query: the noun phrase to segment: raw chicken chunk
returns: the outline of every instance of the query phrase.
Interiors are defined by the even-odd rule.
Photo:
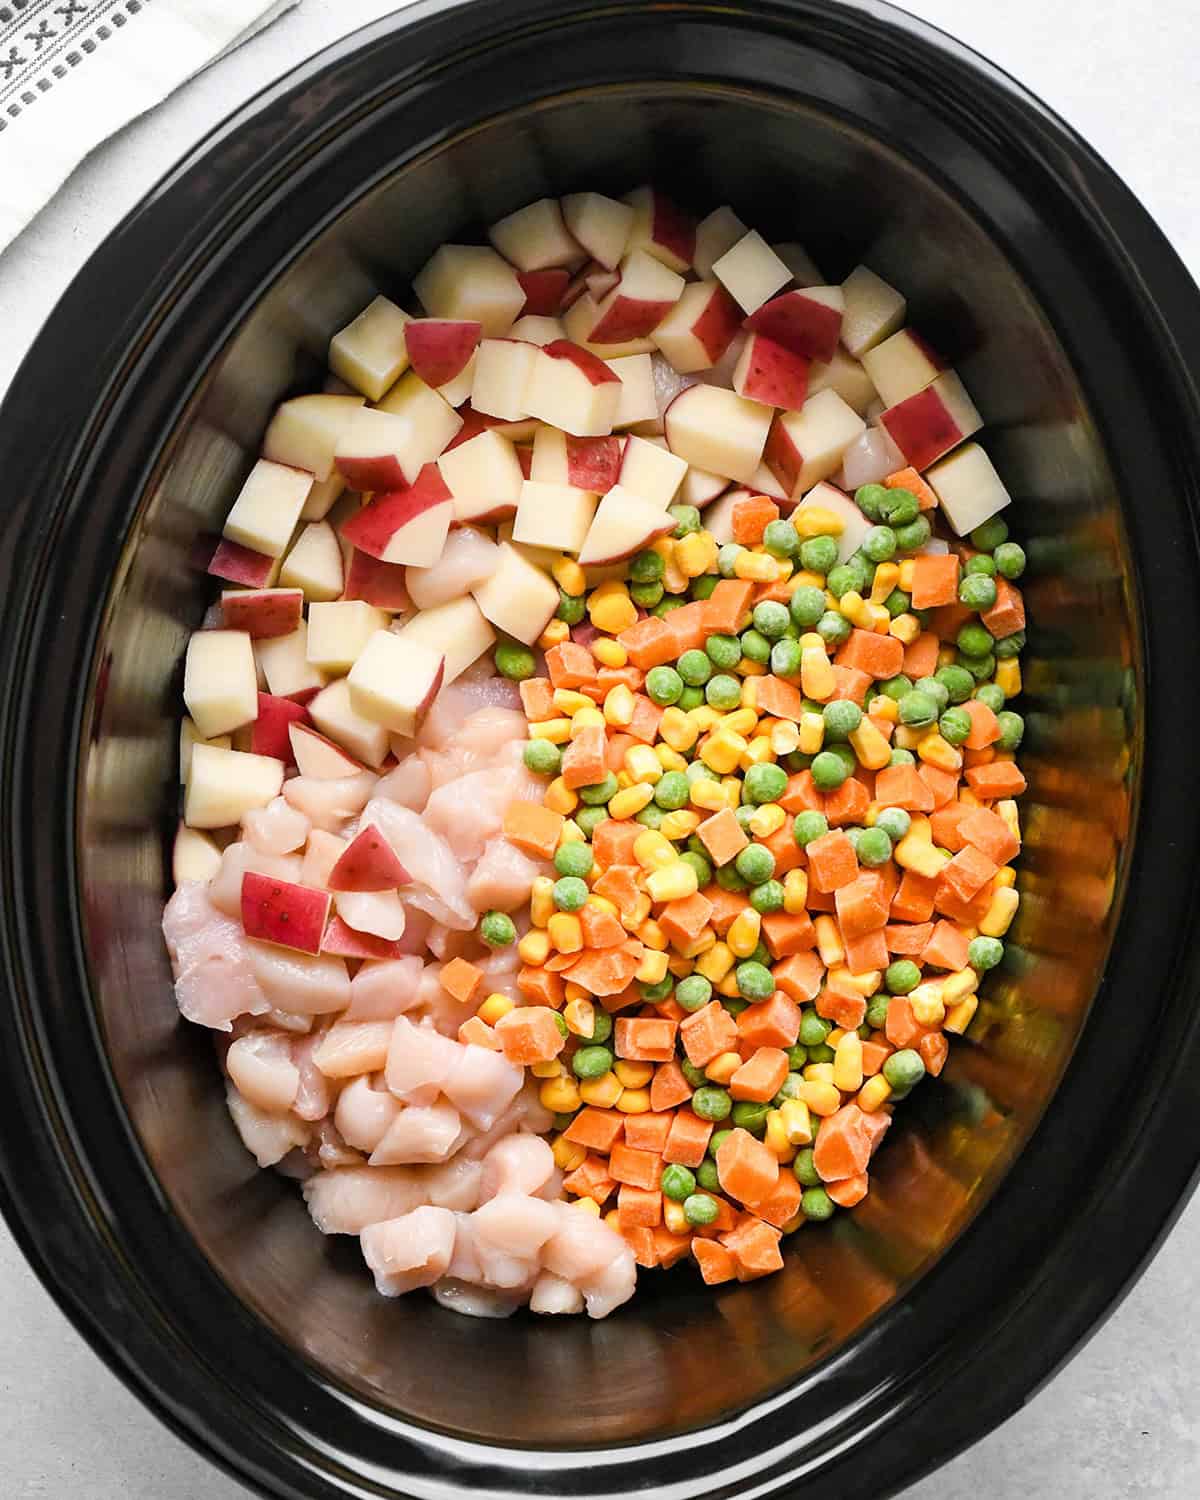
[[[203,885],[190,881],[179,886],[164,909],[163,933],[175,974],[175,989],[178,1008],[187,1021],[228,1032],[234,1019],[245,1014],[260,1015],[270,1009],[272,1003],[260,983],[250,959],[249,944],[239,923],[216,909]]]

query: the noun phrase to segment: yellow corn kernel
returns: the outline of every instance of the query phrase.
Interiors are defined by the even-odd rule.
[[[551,565],[551,574],[555,581],[566,594],[577,596],[583,594],[586,589],[586,577],[582,568],[574,558],[562,554]]]
[[[872,619],[866,602],[856,590],[850,590],[843,594],[837,606],[841,614],[859,628],[867,630],[872,629]]]
[[[642,1088],[630,1088],[626,1087],[623,1091],[615,1106],[619,1112],[632,1115],[650,1112],[651,1106],[649,1090]]]
[[[938,731],[926,733],[916,748],[919,760],[948,772],[953,772],[962,768],[962,753],[947,742]]]
[[[565,1075],[557,1078],[544,1081],[539,1089],[539,1100],[543,1107],[555,1113],[569,1113],[579,1108],[581,1101],[579,1086],[571,1077]]]
[[[915,615],[905,612],[889,621],[888,633],[906,645],[912,644],[921,632],[920,622]]]
[[[715,932],[710,926],[706,926],[695,939],[679,950],[684,959],[691,960],[697,958],[714,946],[717,940]]]
[[[739,777],[733,774],[724,777],[720,783],[725,805],[735,811],[741,803],[741,793],[742,783]]]
[[[689,793],[690,803],[707,811],[721,811],[727,806],[724,792],[719,783],[703,778],[697,778],[691,785]]]
[[[796,1155],[796,1148],[788,1139],[780,1109],[772,1109],[767,1113],[763,1140],[767,1148],[781,1164],[787,1164],[794,1160]]]
[[[624,1087],[638,1089],[648,1087],[654,1075],[654,1064],[643,1061],[621,1060],[614,1065],[613,1071]]]
[[[721,996],[729,998],[738,998],[740,993],[735,970],[725,974],[727,975],[713,986]]]
[[[561,776],[550,782],[543,796],[543,804],[549,809],[568,815],[576,810],[579,804],[579,798],[574,789],[568,787]]]
[[[736,958],[748,958],[758,944],[761,932],[761,915],[751,907],[745,907],[730,925],[726,935],[726,942]]]
[[[785,1236],[789,1236],[793,1234],[807,1222],[806,1216],[800,1210],[793,1217],[785,1222],[781,1229],[781,1233]]]
[[[664,771],[677,771],[686,772],[688,763],[685,757],[666,744],[660,742],[653,747],[653,752]]]
[[[636,701],[630,688],[625,683],[619,683],[608,691],[603,702],[603,712],[605,720],[609,725],[620,728],[626,727],[632,722],[636,708]]]
[[[647,949],[634,975],[635,979],[643,983],[652,985],[660,983],[666,976],[668,971],[668,953],[664,950]]]
[[[585,1196],[571,1201],[569,1206],[588,1215],[600,1219],[602,1212],[601,1206],[593,1198]]]
[[[817,916],[814,920],[819,955],[828,968],[842,963],[845,958],[845,952],[836,923],[830,915],[824,913]]]
[[[701,819],[698,814],[687,809],[678,809],[664,815],[659,830],[669,839],[673,841],[683,840],[690,836],[700,824]]]
[[[626,789],[634,784],[634,779],[627,770],[623,768],[616,772],[616,778],[619,789]]]
[[[805,1079],[798,1087],[798,1096],[811,1112],[821,1117],[828,1117],[835,1113],[841,1106],[842,1101],[840,1091],[830,1082],[809,1081]]]
[[[787,814],[778,803],[765,803],[759,805],[750,816],[749,821],[750,830],[756,838],[765,839],[777,832],[787,820]]]
[[[729,1051],[720,1054],[709,1062],[704,1069],[705,1076],[713,1082],[722,1086],[727,1084],[742,1065],[742,1060],[739,1052]]]
[[[804,587],[814,587],[823,590],[825,585],[824,575],[805,570],[798,570],[788,582],[796,588]]]
[[[651,919],[647,919],[637,928],[637,936],[644,946],[652,950],[665,952],[669,946],[668,940],[659,923]]]
[[[911,818],[909,836],[915,836],[917,840],[932,845],[932,828],[928,817],[920,814],[913,814]]]
[[[850,732],[848,737],[859,763],[869,770],[879,770],[889,764],[891,752],[890,744],[878,727],[872,723],[869,717],[864,716],[856,729]]]
[[[749,769],[752,765],[773,761],[774,757],[768,736],[759,734],[750,739],[740,761],[740,765],[743,770]]]
[[[798,749],[803,754],[814,755],[820,751],[823,745],[825,725],[823,715],[806,711],[801,714],[798,730]]]
[[[806,910],[808,890],[808,881],[807,872],[802,869],[794,869],[787,872],[784,878],[784,910],[789,914],[798,914]]]
[[[890,1084],[881,1072],[866,1081],[858,1093],[856,1102],[865,1113],[874,1113],[891,1097],[892,1091]]]
[[[582,928],[579,918],[571,913],[557,912],[548,920],[547,931],[552,945],[559,953],[570,953],[579,952],[583,946],[583,937]]]
[[[922,1026],[939,1026],[945,1017],[946,1009],[942,996],[942,983],[937,981],[931,981],[917,986],[908,997],[914,1019]]]
[[[698,877],[693,866],[677,858],[672,864],[652,871],[646,880],[646,889],[653,902],[668,902],[685,899],[698,891]]]
[[[701,748],[699,754],[701,761],[711,769],[721,775],[728,775],[738,767],[740,758],[746,747],[746,740],[739,734],[727,731],[722,728],[710,735]]]
[[[899,571],[898,586],[901,590],[911,593],[915,571],[915,559],[903,559],[899,565]]]
[[[654,551],[666,561],[673,557],[676,541],[671,535],[665,535],[657,538],[650,545],[648,550]]]
[[[944,645],[939,648],[937,660],[937,664],[938,668],[955,664],[957,656],[957,652],[954,646],[950,645]]]
[[[676,951],[669,954],[668,959],[668,971],[677,979],[686,977],[691,971],[692,967],[690,959]]]
[[[992,937],[1001,937],[1006,934],[1019,906],[1019,896],[1016,890],[1008,887],[1001,887],[994,892],[988,911],[979,924],[979,930],[982,935]]]
[[[625,647],[618,641],[605,637],[598,637],[591,643],[591,649],[595,658],[601,665],[614,669],[619,669],[628,664],[628,654]]]
[[[669,747],[678,752],[685,752],[691,749],[701,732],[700,726],[691,718],[690,714],[672,705],[664,711],[659,726],[659,734]]]
[[[477,1008],[476,1015],[488,1025],[495,1025],[497,1021],[515,1008],[515,1002],[507,996],[499,993],[491,993],[486,998]]]
[[[611,1070],[597,1078],[582,1081],[579,1085],[579,1093],[583,1102],[595,1107],[612,1108],[623,1093],[623,1086],[613,1070]]]
[[[689,534],[678,540],[675,550],[675,560],[681,571],[689,578],[698,577],[714,567],[717,559],[717,544],[709,532],[702,530]]]
[[[571,1172],[581,1165],[587,1154],[586,1148],[579,1144],[566,1139],[564,1135],[558,1134],[552,1143],[552,1152],[556,1166],[565,1172]]]
[[[679,857],[671,842],[656,830],[647,830],[636,838],[633,847],[634,857],[642,868],[649,871],[660,869],[675,863]]]
[[[743,656],[739,661],[735,670],[745,679],[768,675],[768,664],[754,661],[748,657]]]
[[[885,606],[868,602],[866,607],[872,623],[872,628],[875,633],[884,634],[888,633],[891,621],[891,617]]]
[[[803,1070],[803,1077],[807,1082],[824,1083],[833,1083],[833,1062],[828,1062],[807,1064]]]
[[[559,1059],[541,1060],[529,1065],[531,1074],[536,1077],[543,1080],[550,1080],[563,1076],[566,1072],[565,1066]]]
[[[564,997],[567,1002],[579,1000],[591,1000],[590,992],[571,980],[567,980],[564,987]]]
[[[612,593],[598,598],[598,589],[589,598],[588,611],[592,624],[599,630],[614,636],[637,622],[637,609],[628,595]]]
[[[1016,883],[1016,870],[1011,866],[1006,866],[1001,868],[993,879],[993,889],[1012,888]]]
[[[849,969],[844,967],[831,967],[828,979],[839,991],[860,994],[866,997],[872,996],[879,987],[881,976],[878,970],[856,975],[851,973]],[[836,1045],[827,1038],[827,1044],[831,1046]]]
[[[585,837],[582,831],[574,820],[568,818],[563,824],[559,834],[558,847],[571,843],[585,841]]]
[[[612,797],[608,805],[609,815],[616,819],[631,819],[653,800],[653,788],[645,783],[639,783],[620,791]]]
[[[563,1010],[563,1017],[569,1031],[576,1035],[587,1037],[593,1036],[595,1020],[595,1006],[588,998],[579,998],[568,1001]]]
[[[936,851],[928,839],[915,838],[912,828],[909,833],[895,845],[894,857],[901,868],[913,871],[917,874],[930,878],[939,875],[944,867],[944,859]]]
[[[862,1043],[856,1032],[850,1031],[842,1036],[836,1046],[833,1067],[833,1083],[844,1092],[857,1092],[863,1082],[863,1064]]]
[[[535,966],[539,966],[545,963],[551,951],[551,942],[547,930],[532,929],[518,942],[518,953],[524,964]]]
[[[646,919],[650,913],[652,904],[650,896],[640,891],[637,899],[627,921],[623,922],[629,932],[635,931]]]
[[[840,536],[846,527],[843,517],[837,513],[824,507],[812,505],[796,509],[791,518],[794,527],[800,537],[807,538],[822,535]]]
[[[800,1098],[789,1098],[779,1107],[784,1129],[788,1142],[794,1146],[805,1146],[811,1144],[813,1137],[810,1113],[807,1105]]]
[[[832,666],[823,645],[819,648],[812,646],[804,648],[801,653],[801,688],[804,695],[818,702],[825,702],[832,698],[836,690],[836,682]]]
[[[900,569],[898,563],[886,562],[877,565],[869,597],[870,602],[874,604],[882,604],[894,589],[898,587]]]
[[[946,1014],[943,1029],[957,1035],[963,1035],[977,1012],[979,1001],[977,995],[972,994],[960,1001]]]
[[[753,708],[744,706],[726,713],[721,721],[721,730],[735,733],[745,736],[752,734],[758,728],[758,715]]]
[[[604,717],[600,709],[590,703],[587,707],[581,708],[574,713],[571,720],[570,737],[575,738],[587,728],[604,728],[606,724]]]
[[[1022,689],[1022,678],[1020,664],[1018,658],[1005,658],[997,663],[994,678],[996,684],[1004,693],[1006,698],[1012,698],[1019,695]]]
[[[529,738],[546,740],[553,744],[561,745],[567,742],[570,736],[571,723],[569,719],[560,717],[529,724],[527,730]]]
[[[976,992],[979,988],[980,976],[975,969],[968,967],[949,974],[942,982],[941,987],[942,998],[947,1007]]]
[[[912,750],[916,750],[922,739],[929,731],[909,725],[898,724],[893,737],[894,747]]]
[[[757,713],[758,701],[758,686],[752,677],[744,679],[741,685],[740,700],[740,708],[744,710],[751,710]]]
[[[868,706],[868,714],[873,717],[882,718],[894,724],[899,722],[899,706],[897,701],[885,695],[880,694],[872,698]]]
[[[634,782],[653,784],[660,779],[663,773],[661,763],[651,747],[643,744],[635,744],[626,750],[623,760],[623,766],[628,771]]]
[[[569,717],[575,714],[579,709],[593,707],[593,701],[585,695],[573,689],[559,688],[554,690],[552,697],[553,704],[563,714]]]
[[[777,757],[791,753],[799,749],[799,730],[797,725],[787,720],[776,721],[771,730],[770,737],[772,750]]]
[[[663,1196],[663,1225],[670,1232],[674,1234],[683,1234],[691,1232],[691,1225],[687,1219],[682,1203]]]
[[[1021,833],[1018,804],[1014,799],[1003,799],[996,802],[994,809],[997,815],[1001,817],[1012,836],[1019,842],[1021,838]]]
[[[567,640],[569,633],[569,628],[564,620],[552,619],[538,638],[536,643],[541,649],[546,650]]]
[[[665,591],[672,594],[681,594],[687,589],[688,579],[679,566],[674,554],[665,561],[662,583]]]
[[[714,940],[712,946],[697,959],[694,966],[696,971],[715,985],[727,977],[733,969],[736,957],[725,941]]]
[[[544,928],[555,909],[552,892],[554,883],[549,877],[539,876],[534,879],[531,895],[531,919],[535,927]]]
[[[778,582],[781,572],[776,559],[765,553],[755,553],[745,549],[737,555],[734,564],[734,575],[741,580],[764,582]]]
[[[688,711],[688,716],[701,733],[713,730],[721,723],[723,716],[722,712],[705,703]]]
[[[615,1232],[621,1233],[619,1210],[614,1208],[609,1210],[603,1214],[603,1222]]]

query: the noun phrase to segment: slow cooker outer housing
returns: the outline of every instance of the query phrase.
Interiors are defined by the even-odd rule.
[[[93,258],[50,318],[0,412],[0,472],[5,473],[0,729],[5,1011],[0,1172],[5,1214],[45,1283],[104,1358],[176,1429],[246,1481],[282,1497],[477,1494],[724,1496],[886,1494],[977,1436],[1025,1400],[1113,1304],[1183,1203],[1196,1166],[1196,1066],[1194,702],[1177,688],[1196,638],[1197,291],[1155,228],[1106,168],[1034,99],[947,39],[887,7],[782,0],[730,5],[506,2],[412,8],[331,48],[236,114],[152,192]],[[893,1131],[868,1204],[830,1230],[802,1232],[780,1277],[712,1295],[684,1276],[646,1277],[636,1302],[605,1323],[463,1320],[422,1299],[375,1299],[353,1244],[319,1239],[289,1185],[255,1171],[226,1122],[209,1046],[175,1019],[157,928],[173,804],[179,657],[206,590],[188,564],[192,543],[226,508],[275,401],[314,382],[328,335],[378,289],[398,292],[432,248],[545,191],[627,186],[650,175],[696,205],[728,201],[774,238],[800,238],[836,280],[862,256],[910,291],[913,317],[955,360],[982,406],[1032,554],[1023,918],[966,1046]]]

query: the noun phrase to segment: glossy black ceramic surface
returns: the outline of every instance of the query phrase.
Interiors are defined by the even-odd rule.
[[[5,1214],[41,1277],[104,1358],[173,1427],[251,1484],[276,1497],[497,1495],[852,1496],[889,1493],[1015,1410],[1110,1308],[1180,1207],[1194,1175],[1200,1131],[1194,920],[1200,805],[1193,792],[1197,710],[1182,687],[1200,622],[1196,569],[1200,296],[1152,223],[1105,167],[1035,100],[955,44],[886,6],[784,0],[729,4],[507,1],[452,8],[416,5],[327,51],[244,108],[156,188],[87,265],[36,342],[0,414],[0,767],[0,952],[6,1044],[0,1052],[0,1176]],[[422,1298],[378,1300],[353,1245],[317,1236],[293,1187],[255,1169],[228,1125],[208,1040],[177,1022],[158,925],[173,820],[180,652],[206,601],[188,551],[229,505],[274,402],[317,381],[329,335],[379,289],[399,296],[430,250],[549,190],[624,189],[650,176],[697,207],[727,202],[771,237],[801,239],[833,280],[862,258],[908,291],[912,319],[955,360],[988,420],[987,441],[1018,502],[1015,521],[1029,542],[1028,767],[1021,917],[970,1034],[943,1077],[902,1112],[860,1209],[791,1240],[786,1271],[762,1284],[707,1293],[688,1273],[645,1277],[635,1302],[607,1321],[466,1321]]]

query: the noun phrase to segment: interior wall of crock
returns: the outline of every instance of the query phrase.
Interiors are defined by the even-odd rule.
[[[468,134],[402,170],[305,251],[246,322],[209,377],[142,516],[103,646],[106,695],[85,762],[81,865],[98,1005],[121,1090],[165,1193],[222,1277],[302,1354],[366,1397],[421,1421],[501,1439],[513,1429],[546,1443],[636,1438],[698,1422],[793,1378],[856,1331],[934,1260],[991,1191],[1050,1095],[1094,989],[1111,928],[1115,862],[1124,827],[1129,645],[1113,517],[1102,457],[1058,345],[1002,255],[933,183],[886,149],[829,118],[699,86],[685,93],[616,90],[558,100]],[[317,1235],[293,1186],[256,1169],[229,1126],[209,1039],[178,1021],[158,925],[178,790],[175,763],[181,651],[203,612],[210,581],[189,566],[197,535],[220,524],[278,399],[319,383],[329,336],[379,290],[408,303],[408,279],[433,249],[542,194],[590,187],[620,192],[651,176],[701,208],[727,202],[771,238],[800,239],[833,281],[863,258],[909,294],[911,320],[955,361],[989,422],[989,444],[1013,492],[1035,562],[1027,597],[1036,622],[1027,674],[1031,734],[1022,913],[1005,969],[992,976],[969,1041],[892,1134],[868,1202],[836,1230],[799,1234],[779,1277],[713,1297],[688,1275],[648,1277],[633,1311],[600,1326],[575,1320],[476,1324],[415,1296],[388,1303],[375,1296],[355,1245]],[[687,1325],[689,1357],[677,1357],[675,1334]],[[436,1362],[408,1357],[436,1340]],[[549,1370],[557,1399],[541,1401]],[[1077,759],[1085,723],[1090,759]]]

